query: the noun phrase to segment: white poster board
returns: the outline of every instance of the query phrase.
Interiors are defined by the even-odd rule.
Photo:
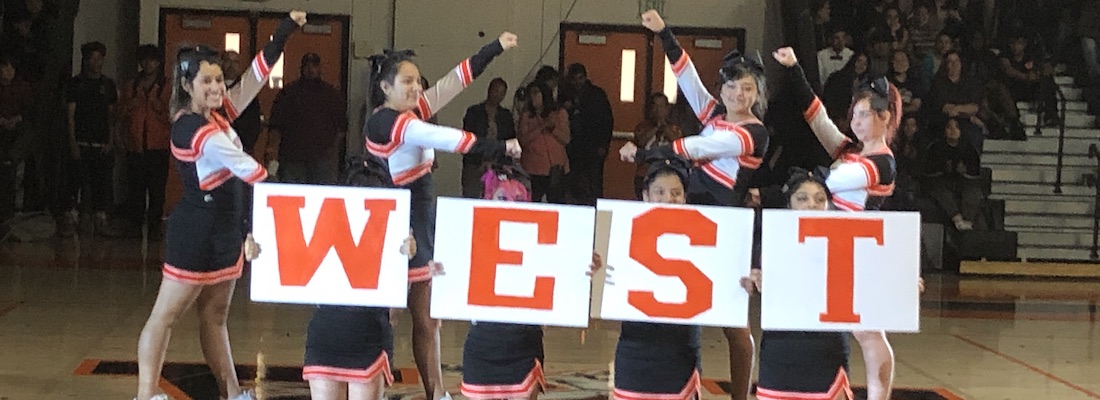
[[[595,278],[596,285],[602,285],[602,298],[593,298],[592,316],[599,319],[733,327],[747,327],[749,294],[740,287],[740,278],[749,274],[750,269],[754,215],[752,209],[724,207],[675,205],[599,199],[597,208],[601,214],[611,213],[606,264],[614,269]]]
[[[834,331],[879,330],[894,332],[919,332],[919,260],[920,214],[907,212],[860,212],[765,210],[763,217],[762,246],[762,329],[769,330]]]
[[[435,260],[443,264],[444,275],[435,277],[432,284],[431,317],[442,319],[578,327],[586,327],[588,322],[590,280],[586,274],[591,263],[593,239],[594,209],[587,207],[449,198],[438,198]]]
[[[388,307],[405,307],[407,294],[408,258],[399,252],[409,233],[409,191],[402,189],[390,189],[262,183],[254,187],[253,236],[261,248],[261,255],[252,262],[251,297],[253,301],[270,302]]]

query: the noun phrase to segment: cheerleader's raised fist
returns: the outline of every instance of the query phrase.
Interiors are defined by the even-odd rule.
[[[296,22],[299,26],[303,26],[307,21],[307,13],[303,11],[298,10],[294,10],[289,13],[291,19]]]
[[[783,47],[773,52],[773,57],[782,65],[786,67],[791,67],[797,64],[797,59],[794,50],[790,47]]]
[[[621,161],[634,163],[635,162],[637,150],[637,146],[631,142],[627,142],[621,147],[619,152]]]
[[[517,159],[521,158],[522,154],[522,149],[519,143],[518,139],[510,139],[505,142],[506,147],[505,152],[507,156],[512,158]]]
[[[518,37],[513,33],[505,31],[507,32],[503,32],[499,38],[499,41],[502,46],[504,50],[508,50],[517,46],[518,44]]]
[[[648,29],[654,32],[659,32],[663,30],[666,26],[666,25],[659,13],[655,10],[649,10],[641,15],[642,21],[642,25]]]

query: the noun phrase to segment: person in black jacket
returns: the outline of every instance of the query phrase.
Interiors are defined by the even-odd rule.
[[[516,137],[514,114],[508,109],[501,106],[508,89],[508,85],[504,79],[497,77],[490,82],[486,99],[484,102],[469,107],[466,111],[463,121],[463,130],[473,133],[478,139],[508,140]],[[480,180],[486,169],[485,164],[480,156],[476,154],[465,154],[463,158],[462,181],[462,196],[466,198],[481,198],[483,185]]]
[[[567,154],[571,168],[568,181],[574,204],[595,205],[596,199],[603,195],[604,164],[610,145],[613,127],[613,113],[606,92],[601,88],[591,83],[587,76],[587,71],[584,65],[576,63],[569,66],[567,76],[570,93],[560,98],[570,115],[570,130],[572,137],[567,147]]]
[[[985,230],[984,221],[979,218],[981,201],[983,196],[980,181],[980,154],[974,146],[965,140],[960,140],[961,132],[958,118],[951,118],[946,122],[943,138],[933,143],[921,154],[922,166],[922,186],[950,218],[957,230]]]

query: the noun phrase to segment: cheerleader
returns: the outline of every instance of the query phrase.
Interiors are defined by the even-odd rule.
[[[875,78],[861,85],[855,92],[848,115],[858,143],[845,136],[829,118],[821,100],[814,95],[792,49],[788,47],[777,50],[773,55],[778,62],[785,67],[793,98],[820,143],[837,160],[827,173],[826,184],[833,195],[832,202],[838,209],[852,211],[875,209],[892,194],[896,172],[896,163],[888,144],[898,127],[902,113],[900,93],[883,77]],[[893,378],[894,355],[883,331],[858,331],[852,333],[862,348],[867,369],[868,400],[888,400]]]
[[[471,133],[426,122],[484,71],[493,58],[517,45],[517,36],[506,31],[497,39],[481,48],[478,53],[461,63],[428,90],[423,90],[418,67],[411,60],[412,52],[389,52],[372,58],[371,97],[373,111],[364,127],[366,149],[373,154],[387,160],[394,185],[411,190],[411,226],[419,248],[409,265],[409,307],[413,320],[413,345],[414,357],[428,399],[437,400],[450,397],[444,390],[440,360],[439,323],[430,317],[430,273],[429,262],[433,257],[435,207],[431,172],[435,150],[466,154],[471,152],[493,160],[503,153],[515,158],[521,157],[518,140],[499,141],[478,139]]]
[[[741,205],[734,190],[737,181],[760,166],[769,142],[768,131],[761,122],[767,105],[763,67],[759,62],[740,56],[736,51],[725,57],[724,63],[719,72],[720,101],[711,96],[702,82],[689,56],[681,47],[671,31],[656,11],[651,10],[642,15],[642,25],[657,34],[675,73],[679,87],[699,119],[705,126],[699,135],[687,137],[672,142],[671,151],[696,163],[693,173],[689,174],[690,183],[686,201],[690,204],[733,206]],[[724,332],[729,342],[731,383],[733,400],[747,399],[751,375],[754,345],[748,328],[725,328]],[[645,160],[649,151],[639,149],[632,143],[628,143],[619,151],[623,161]],[[668,152],[668,148],[660,148],[654,151]]]
[[[309,382],[312,400],[375,400],[383,398],[384,388],[394,382],[391,369],[393,352],[393,338],[389,310],[385,308],[318,305],[308,325],[303,378]],[[372,156],[351,158],[346,185],[358,187],[393,187],[387,167],[381,159]],[[400,250],[411,259],[416,255],[416,244],[411,234]],[[432,275],[441,274],[442,268],[436,265]]]
[[[253,395],[240,389],[231,353],[226,323],[228,311],[236,279],[241,276],[243,261],[255,258],[260,252],[252,239],[241,232],[241,194],[243,183],[253,184],[267,177],[266,170],[242,150],[241,143],[230,123],[254,98],[263,86],[280,55],[289,34],[306,22],[306,13],[294,10],[279,26],[272,40],[254,60],[243,81],[231,90],[226,89],[218,52],[202,45],[179,50],[173,78],[171,148],[183,188],[183,197],[169,217],[166,236],[167,246],[161,286],[151,314],[141,334],[138,347],[139,381],[137,399],[168,399],[164,394],[155,395],[172,329],[179,317],[195,304],[199,310],[201,351],[218,384],[222,396],[234,400],[251,399]],[[215,111],[223,107],[228,119]]]
[[[759,358],[759,375],[756,394],[757,399],[766,400],[800,399],[813,400],[848,400],[853,398],[848,379],[848,363],[849,345],[847,335],[836,332],[764,331],[761,340]],[[826,210],[832,197],[824,179],[802,172],[795,172],[783,188],[790,210]],[[741,283],[750,294],[761,289],[761,269],[754,268],[749,277],[742,278]]]
[[[682,400],[698,398],[701,393],[700,366],[701,362],[700,347],[701,328],[697,326],[623,321],[621,325],[621,331],[615,354],[612,399],[619,400]],[[655,155],[646,160],[648,167],[643,184],[642,197],[644,202],[670,204],[686,204],[689,191],[690,163],[677,155],[667,158]],[[610,283],[610,274],[606,277]]]

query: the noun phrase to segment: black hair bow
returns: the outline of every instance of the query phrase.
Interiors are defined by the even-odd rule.
[[[870,90],[877,95],[887,99],[889,98],[890,84],[885,76],[882,76],[867,80],[861,84],[861,88]]]

